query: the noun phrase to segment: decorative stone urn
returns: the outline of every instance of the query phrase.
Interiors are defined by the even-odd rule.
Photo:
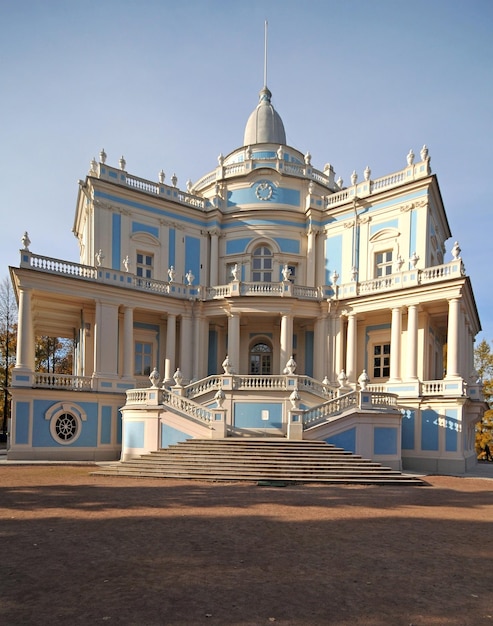
[[[295,372],[297,365],[293,358],[293,356],[292,355],[286,364],[285,371],[288,375],[292,375]]]
[[[358,379],[358,383],[360,386],[361,390],[365,391],[370,381],[370,379],[366,371],[364,369]]]
[[[160,380],[160,376],[158,371],[156,367],[152,370],[152,371],[149,376],[149,379],[151,383],[151,387],[153,388],[157,388]]]
[[[177,369],[174,374],[173,377],[174,380],[176,385],[180,387],[182,386],[183,376],[179,367]]]
[[[291,403],[293,409],[298,409],[299,407],[300,401],[300,397],[297,389],[294,389],[292,393],[290,394],[289,399]]]
[[[233,373],[233,369],[231,361],[230,362],[229,357],[228,354],[222,364],[223,369],[225,374],[230,375]]]

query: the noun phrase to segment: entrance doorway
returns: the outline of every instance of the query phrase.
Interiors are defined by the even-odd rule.
[[[271,346],[264,342],[254,343],[250,350],[249,369],[249,375],[272,375],[272,350]]]

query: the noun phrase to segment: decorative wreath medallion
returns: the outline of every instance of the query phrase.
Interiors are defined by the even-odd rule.
[[[273,194],[273,187],[269,182],[263,181],[258,184],[255,191],[256,197],[260,200],[265,201],[270,200]]]

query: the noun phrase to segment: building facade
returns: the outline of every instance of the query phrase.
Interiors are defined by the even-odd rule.
[[[288,145],[282,120],[271,103],[271,93],[265,86],[245,128],[243,145],[226,156],[219,155],[217,167],[183,191],[161,171],[154,182],[129,174],[122,156],[117,167],[109,164],[104,149],[79,187],[73,231],[80,245],[80,262],[75,263],[33,253],[26,236],[19,266],[10,270],[19,305],[18,353],[12,381],[12,417],[8,459],[108,459],[124,458],[192,436],[275,436],[324,439],[394,466],[425,471],[458,472],[475,463],[474,427],[484,409],[480,385],[474,372],[474,338],[481,328],[471,286],[457,242],[445,251],[451,235],[436,176],[432,174],[426,146],[417,157],[410,151],[397,171],[376,179],[367,167],[360,180],[354,172],[348,185],[337,179],[330,164],[319,170],[312,165],[311,157]],[[43,335],[74,338],[74,371],[71,376],[35,372],[34,337]]]

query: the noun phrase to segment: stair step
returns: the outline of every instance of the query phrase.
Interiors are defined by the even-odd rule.
[[[222,440],[188,440],[128,461],[102,467],[93,473],[100,475],[204,480],[213,481],[240,481],[259,482],[280,481],[284,483],[332,483],[398,485],[424,485],[422,480],[406,476],[395,470],[321,441],[290,441],[283,438],[229,438]]]

